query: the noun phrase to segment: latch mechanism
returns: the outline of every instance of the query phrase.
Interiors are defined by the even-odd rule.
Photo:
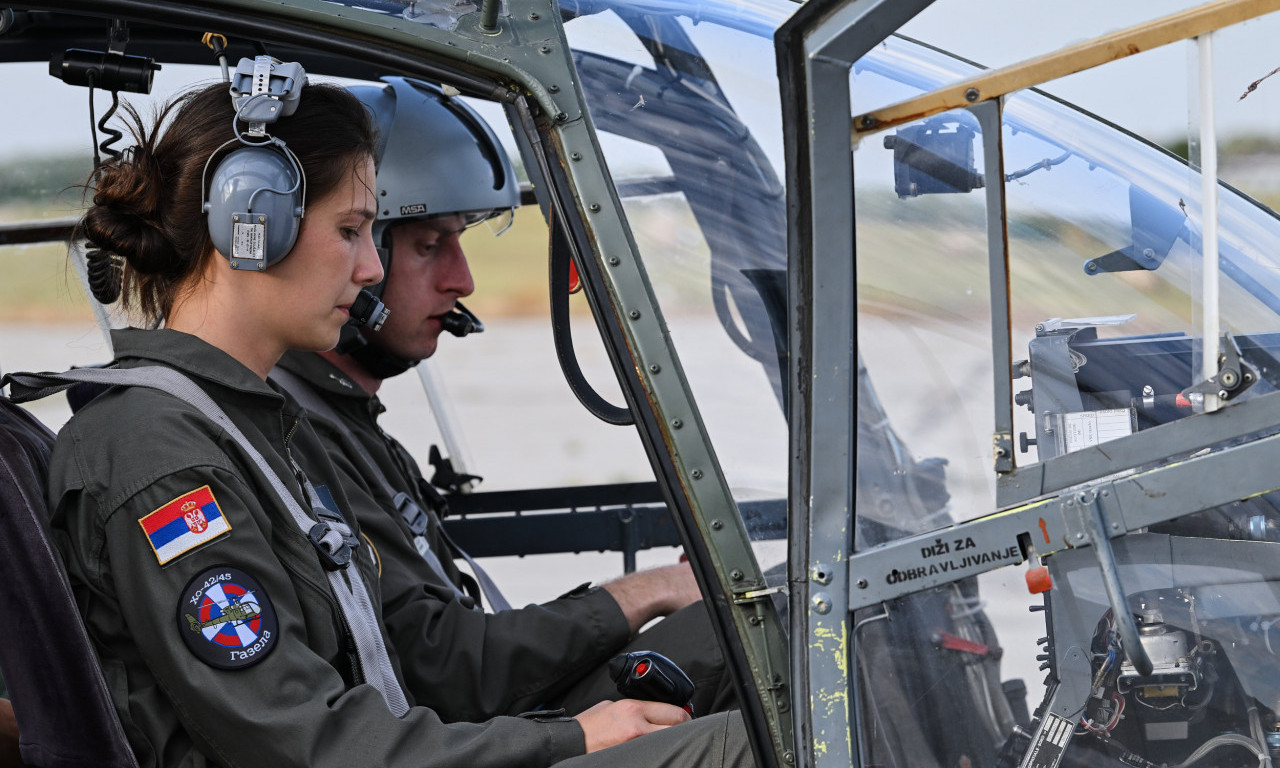
[[[1220,343],[1220,352],[1218,356],[1218,373],[1213,377],[1183,390],[1182,394],[1193,400],[1192,395],[1216,395],[1221,401],[1230,401],[1257,382],[1258,376],[1256,370],[1250,365],[1242,360],[1239,348],[1230,333],[1224,333]]]

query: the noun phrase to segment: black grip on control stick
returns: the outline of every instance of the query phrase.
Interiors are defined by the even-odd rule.
[[[685,672],[675,663],[661,654],[650,651],[638,651],[617,655],[609,661],[608,668],[620,694],[627,698],[661,702],[681,707],[694,716],[690,702],[694,689],[694,684]]]

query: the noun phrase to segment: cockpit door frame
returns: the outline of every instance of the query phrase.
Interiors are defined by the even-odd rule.
[[[851,716],[858,694],[852,665],[854,642],[847,564],[853,546],[856,391],[854,188],[850,123],[850,74],[853,62],[926,7],[933,0],[809,0],[775,35],[781,91],[787,180],[789,326],[792,364],[789,371],[791,455],[789,561],[794,731],[797,735],[796,766],[844,766],[860,764]],[[816,319],[821,318],[821,334],[815,333]]]
[[[854,559],[857,377],[855,225],[851,147],[862,134],[942,111],[986,102],[995,114],[983,114],[987,155],[999,153],[999,101],[1007,92],[1041,83],[1059,60],[1083,68],[1079,52],[1097,53],[1100,64],[1114,39],[1104,38],[1068,52],[983,75],[869,114],[851,111],[849,77],[854,62],[929,5],[932,0],[812,0],[776,33],[787,167],[791,368],[789,372],[792,464],[790,542],[792,669],[795,732],[801,740],[796,765],[863,765],[857,733],[858,680],[854,662],[858,627],[849,608],[864,608],[932,586],[934,582],[884,589],[907,553],[919,550],[925,536],[895,541]],[[995,534],[1012,543],[1039,523],[1047,547],[1095,546],[1104,572],[1110,551],[1109,540],[1153,524],[1276,489],[1268,458],[1280,445],[1271,437],[1111,482],[1101,478],[1107,468],[1086,455],[1056,458],[1050,463],[1075,483],[1095,481],[1087,491],[1067,493],[1062,478],[1045,479],[1051,468],[1033,469],[1039,489],[1013,494],[1018,502],[1058,490],[1058,496],[962,525],[969,535]],[[1116,36],[1145,41],[1129,53],[1239,21],[1236,15],[1264,12],[1268,2],[1211,4]],[[1150,440],[1175,438],[1180,446],[1207,445],[1231,430],[1197,415],[1111,447],[1124,449],[1125,467],[1160,453]],[[1229,489],[1205,490],[1227,465],[1233,472]],[[1274,394],[1232,407],[1269,412]],[[1137,485],[1165,500],[1156,510],[1131,491]],[[992,328],[994,344],[1008,352],[1008,326]],[[1088,507],[1098,512],[1092,536],[1080,510]],[[1008,300],[993,293],[993,312],[1008,312]],[[997,450],[997,471],[1017,476],[1011,463],[1002,468]],[[1008,273],[998,269],[993,248],[993,280]],[[988,178],[1003,178],[1003,171],[988,168]],[[1008,368],[1007,358],[996,357],[997,370]],[[1235,435],[1257,432],[1257,423]],[[1009,559],[1022,562],[1014,545]],[[997,398],[1000,413],[1008,393]]]

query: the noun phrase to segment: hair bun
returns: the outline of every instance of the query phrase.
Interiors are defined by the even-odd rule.
[[[92,178],[93,204],[82,219],[81,232],[96,248],[124,257],[132,268],[143,274],[164,274],[174,271],[178,261],[175,249],[164,233],[161,225],[163,200],[163,175],[154,158],[147,152],[135,148],[118,158],[103,163],[95,171]]]

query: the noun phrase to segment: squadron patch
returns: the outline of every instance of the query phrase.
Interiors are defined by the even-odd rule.
[[[210,487],[206,485],[176,498],[140,519],[139,522],[159,562],[162,566],[180,555],[215,539],[231,530],[231,525],[222,513]]]
[[[204,571],[193,578],[183,591],[177,614],[178,629],[189,649],[198,658],[211,666],[221,669],[243,668],[262,660],[275,646],[278,633],[277,617],[265,591],[255,579],[239,569],[229,566],[219,566]]]

